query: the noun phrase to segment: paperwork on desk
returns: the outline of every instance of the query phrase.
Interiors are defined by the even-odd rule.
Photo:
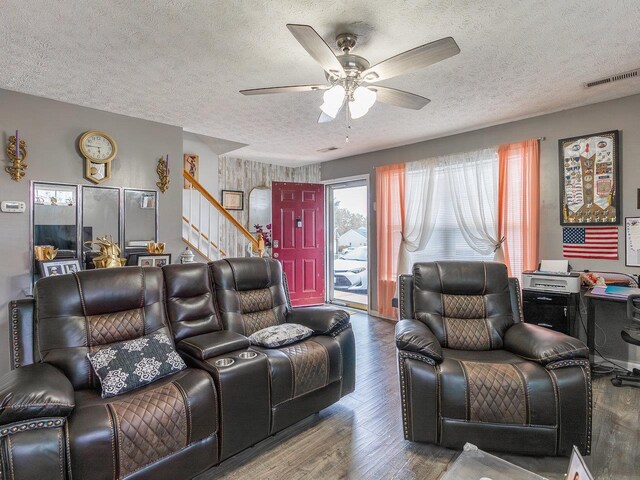
[[[591,294],[598,295],[606,296],[625,299],[632,294],[640,294],[640,288],[636,288],[616,286],[596,286],[591,289]]]

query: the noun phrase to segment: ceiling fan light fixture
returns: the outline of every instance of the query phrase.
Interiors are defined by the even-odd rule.
[[[323,99],[324,103],[320,107],[323,112],[330,117],[335,118],[343,104],[345,95],[346,93],[344,87],[340,85],[335,85],[323,93]]]
[[[375,103],[377,98],[377,94],[376,92],[365,87],[360,86],[355,89],[353,96],[353,100],[349,102],[349,110],[352,118],[355,119],[360,118],[366,114]]]

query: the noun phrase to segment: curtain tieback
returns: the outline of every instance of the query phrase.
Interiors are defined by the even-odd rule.
[[[502,244],[505,242],[506,238],[504,235],[498,242],[495,246],[494,250],[493,251],[494,253],[498,251],[497,250],[501,248]]]

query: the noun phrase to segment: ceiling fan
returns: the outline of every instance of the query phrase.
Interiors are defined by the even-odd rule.
[[[299,85],[251,89],[239,91],[245,95],[254,95],[325,90],[318,123],[333,121],[346,103],[347,118],[357,119],[365,115],[373,105],[377,101],[404,108],[418,110],[430,103],[429,99],[412,93],[374,84],[377,82],[420,69],[458,54],[460,50],[453,37],[447,37],[409,50],[387,59],[373,66],[363,57],[351,53],[357,42],[357,36],[350,33],[339,34],[336,38],[336,44],[343,54],[336,56],[328,45],[310,25],[286,24],[289,30],[303,47],[324,69],[328,84]]]

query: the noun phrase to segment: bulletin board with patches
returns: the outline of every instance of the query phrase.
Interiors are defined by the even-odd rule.
[[[620,225],[619,177],[619,138],[617,130],[559,140],[560,174],[560,225]]]

